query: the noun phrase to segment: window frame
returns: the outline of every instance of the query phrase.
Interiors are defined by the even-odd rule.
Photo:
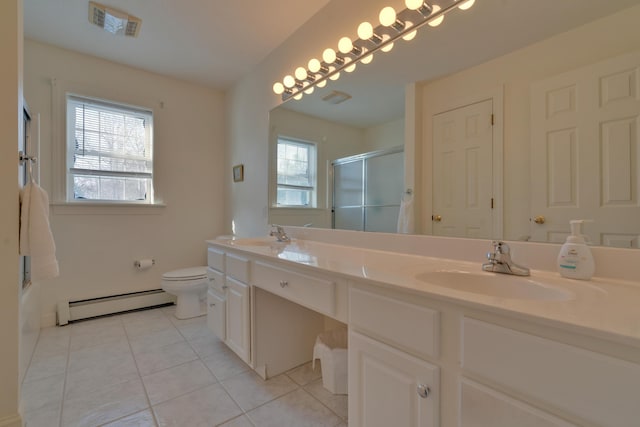
[[[315,142],[283,135],[277,135],[275,143],[275,166],[274,170],[275,176],[275,187],[274,192],[273,207],[277,209],[316,209],[318,203],[317,199],[318,191],[318,144]],[[309,148],[308,153],[308,172],[312,186],[303,186],[288,184],[280,184],[278,180],[278,149],[281,142],[292,145],[304,146]],[[310,191],[310,203],[307,205],[279,204],[278,199],[278,191],[280,187],[295,189],[302,189]]]
[[[155,154],[154,125],[154,115],[152,109],[124,103],[103,98],[82,95],[72,92],[65,92],[64,97],[64,108],[66,119],[64,134],[65,159],[64,160],[65,180],[63,200],[65,204],[84,205],[119,206],[149,206],[158,205],[155,196],[155,170],[154,166]],[[144,116],[148,123],[145,127],[145,139],[149,146],[151,153],[149,161],[151,162],[151,172],[92,171],[73,167],[75,150],[75,114],[70,114],[78,103],[82,103],[106,110],[112,110],[119,113]],[[92,175],[104,177],[116,177],[149,178],[147,197],[143,200],[97,199],[75,199],[74,176],[82,174],[87,175]]]

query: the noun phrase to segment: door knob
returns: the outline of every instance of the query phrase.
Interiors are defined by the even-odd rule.
[[[432,220],[435,222],[441,222],[442,218],[442,216],[440,215],[432,215]]]
[[[422,398],[426,398],[429,396],[430,392],[430,388],[427,386],[423,384],[419,384],[417,387],[417,391],[418,395]]]
[[[534,222],[537,224],[544,224],[546,222],[546,218],[544,216],[540,215],[534,218]]]

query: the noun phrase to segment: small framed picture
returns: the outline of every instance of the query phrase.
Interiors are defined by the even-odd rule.
[[[234,182],[240,182],[244,180],[244,168],[243,164],[241,164],[233,167],[233,178]]]

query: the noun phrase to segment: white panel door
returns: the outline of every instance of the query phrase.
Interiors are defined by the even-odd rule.
[[[353,427],[435,427],[439,425],[439,369],[435,366],[351,330],[349,337],[349,425]]]
[[[249,286],[227,276],[226,280],[227,290],[226,299],[227,301],[226,344],[244,361],[250,364],[250,290]]]
[[[493,151],[493,128],[492,123],[493,101],[490,99],[433,116],[433,213],[433,235],[462,237],[491,238],[493,233],[492,227],[493,169],[492,161]]]
[[[532,218],[545,217],[542,225],[532,221],[532,241],[563,242],[569,233],[569,220],[574,219],[593,219],[595,223],[586,225],[583,229],[593,244],[622,247],[640,247],[640,200],[639,173],[640,155],[638,144],[640,117],[640,52],[611,59],[544,80],[532,85],[531,102],[531,176]]]

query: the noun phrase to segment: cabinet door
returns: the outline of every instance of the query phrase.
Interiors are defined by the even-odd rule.
[[[351,331],[349,337],[349,425],[353,427],[436,427],[439,422],[439,368],[426,362],[360,334]]]
[[[227,300],[227,313],[226,344],[244,361],[250,363],[250,289],[248,285],[233,279],[227,276],[226,280],[227,290],[226,298]]]
[[[225,299],[212,289],[209,289],[207,296],[207,302],[208,306],[207,311],[207,326],[217,337],[224,341],[226,338],[226,320]]]

